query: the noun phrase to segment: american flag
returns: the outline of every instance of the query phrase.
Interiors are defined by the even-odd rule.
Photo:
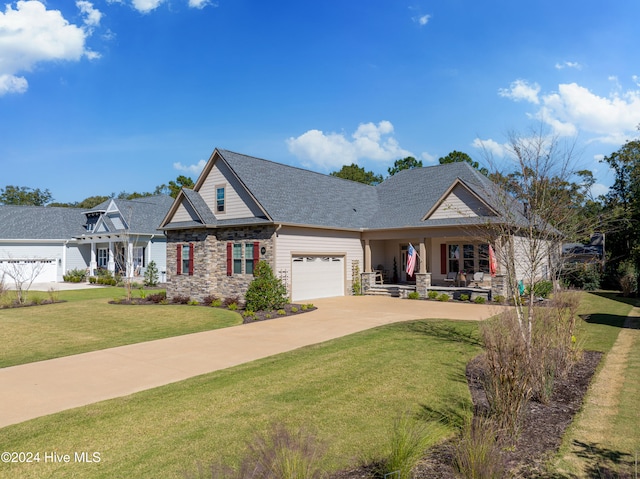
[[[417,253],[415,249],[412,245],[413,244],[409,244],[408,250],[407,261],[406,272],[408,276],[413,276],[414,271],[416,263],[417,255]]]

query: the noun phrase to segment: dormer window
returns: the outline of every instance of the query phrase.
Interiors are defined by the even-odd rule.
[[[219,213],[224,213],[225,211],[225,186],[223,185],[220,185],[216,186],[216,212]]]

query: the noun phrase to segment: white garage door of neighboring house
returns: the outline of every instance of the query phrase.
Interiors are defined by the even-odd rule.
[[[292,301],[299,301],[307,299],[340,296],[344,295],[344,256],[293,256],[292,261]]]
[[[57,281],[57,261],[54,259],[29,259],[25,260],[9,259],[0,260],[0,278],[5,271],[14,275],[19,275],[20,280],[29,282],[33,277],[33,282],[53,282]],[[4,278],[5,283],[10,283],[13,281],[7,273]]]

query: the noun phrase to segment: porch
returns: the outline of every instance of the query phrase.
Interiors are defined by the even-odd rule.
[[[487,302],[491,300],[491,289],[471,286],[442,286],[432,285],[427,288],[427,295],[429,291],[435,291],[439,294],[446,294],[455,300],[459,300],[462,295],[467,295],[470,301],[474,301],[478,297],[483,297]],[[375,284],[369,287],[364,293],[366,295],[395,297],[406,298],[409,293],[418,291],[415,284]]]

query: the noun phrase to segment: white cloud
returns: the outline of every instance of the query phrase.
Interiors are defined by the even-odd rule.
[[[413,17],[413,21],[417,23],[422,27],[428,23],[431,17],[431,15],[427,14],[425,15],[424,15]]]
[[[201,160],[196,164],[188,165],[184,165],[179,162],[173,163],[173,166],[176,170],[183,171],[199,175],[203,169],[207,162],[206,160]]]
[[[539,101],[538,95],[541,89],[541,87],[536,83],[529,85],[526,80],[519,79],[513,82],[512,82],[509,88],[501,88],[498,92],[500,96],[512,99],[512,100],[517,101],[524,100],[538,105]]]
[[[69,23],[58,10],[48,10],[42,2],[21,0],[16,3],[16,9],[13,9],[11,4],[7,4],[4,13],[0,11],[0,30],[2,37],[0,44],[0,95],[8,93],[24,93],[28,87],[28,81],[22,76],[16,73],[29,71],[39,62],[60,60],[79,61],[83,56],[94,57],[98,55],[85,48],[85,40],[90,33],[78,26]]]
[[[132,0],[132,4],[135,9],[143,13],[148,13],[154,10],[160,6],[165,0]]]
[[[570,68],[580,70],[582,69],[582,65],[580,63],[576,62],[564,61],[566,62],[557,63],[555,64],[555,68],[559,70],[565,69],[566,68]]]
[[[420,156],[422,160],[424,160],[425,163],[430,164],[435,164],[437,159],[436,158],[435,156],[430,154],[427,152],[422,152]]]
[[[213,3],[209,0],[189,0],[188,5],[189,3],[189,7],[198,9],[202,9],[207,6],[210,5],[217,7],[217,3]]]
[[[84,23],[89,27],[95,27],[99,25],[102,17],[102,13],[99,10],[95,9],[92,3],[88,1],[84,0],[76,0],[76,5],[81,12],[84,16]]]
[[[482,140],[477,138],[473,141],[472,146],[481,150],[490,156],[504,157],[507,150],[507,146],[499,143],[492,139]]]
[[[326,169],[339,167],[345,164],[356,163],[361,159],[368,159],[382,162],[412,156],[411,152],[402,148],[393,136],[393,125],[388,121],[382,121],[377,124],[371,123],[360,124],[355,133],[351,136],[352,140],[347,139],[343,133],[325,133],[319,130],[310,130],[295,138],[291,137],[287,141],[289,151],[298,158]]]
[[[609,191],[609,187],[605,185],[599,183],[593,184],[590,189],[590,194],[595,198],[596,198],[602,195],[606,195]]]
[[[621,144],[629,137],[640,122],[640,90],[623,91],[616,76],[609,77],[615,84],[615,90],[607,96],[599,96],[588,89],[576,83],[560,84],[557,91],[540,95],[540,86],[536,84],[530,85],[525,81],[517,80],[507,89],[500,89],[499,95],[517,101],[524,99],[530,102],[541,106],[532,116],[550,125],[555,133],[561,136],[574,136],[579,133],[586,133],[592,136],[592,140],[612,144]]]

